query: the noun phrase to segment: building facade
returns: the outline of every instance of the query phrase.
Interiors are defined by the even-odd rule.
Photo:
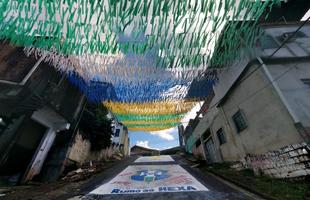
[[[116,146],[120,152],[121,153],[125,156],[129,156],[130,154],[130,140],[127,127],[120,123],[116,121],[115,120],[113,127],[113,133],[112,140],[112,144]]]
[[[306,25],[296,33],[293,32],[298,28],[300,23],[287,24],[267,25],[263,27],[266,33],[265,42],[261,42],[255,54],[259,56],[237,61],[219,76],[219,84],[215,86],[215,96],[211,103],[212,108],[199,122],[193,131],[191,137],[197,138],[196,143],[202,143],[206,160],[210,163],[229,161],[233,162],[240,161],[243,167],[248,167],[274,177],[294,177],[310,175],[310,149],[309,145],[310,137],[309,127],[310,111],[310,88],[309,84],[310,72],[310,24]],[[279,48],[285,40],[286,44]]]
[[[56,72],[52,67],[45,63],[32,57],[28,57],[23,53],[23,49],[16,47],[2,41],[0,53],[0,172],[1,180],[14,182],[25,182],[32,179],[39,174],[52,147],[56,138],[60,135],[66,135],[74,132],[80,116],[83,110],[83,106],[86,101],[85,96],[81,93],[67,81],[65,77]]]

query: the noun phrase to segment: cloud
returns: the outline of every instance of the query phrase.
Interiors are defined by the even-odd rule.
[[[150,148],[149,145],[149,141],[145,140],[147,141],[137,141],[136,144],[138,146],[149,148]]]
[[[177,129],[175,128],[169,128],[171,129],[161,130],[163,131],[158,131],[150,132],[151,135],[155,135],[160,137],[161,138],[165,140],[171,141],[175,139],[173,135],[173,134],[177,132]]]
[[[204,102],[200,102],[198,103],[186,114],[182,120],[182,123],[185,129],[186,127],[187,126],[189,121],[191,120],[189,119],[194,119],[196,117],[197,113],[200,109],[203,103]]]

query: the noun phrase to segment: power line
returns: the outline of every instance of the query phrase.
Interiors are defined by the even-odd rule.
[[[310,19],[310,15],[288,38],[284,41],[282,43],[271,55],[267,57],[269,59],[273,57],[280,49],[284,47],[285,44],[295,36],[298,32],[300,30],[307,24]],[[291,70],[297,66],[295,65],[292,67],[291,67],[286,71],[278,76],[272,81],[271,81],[264,86],[264,87],[259,89],[252,94],[253,95],[248,96],[245,100],[238,104],[239,105],[258,93],[279,79]],[[246,80],[251,76],[259,69],[265,64],[263,63],[256,68],[252,71],[246,76],[238,81],[237,86],[239,85]],[[209,106],[208,111],[204,114],[206,114],[211,111],[209,110],[215,107],[221,102],[222,98],[220,99],[210,107]]]
[[[307,24],[310,19],[310,17],[308,17],[307,20],[304,21],[293,33],[294,34],[292,34],[279,46],[271,55],[267,57],[269,59],[273,57],[282,47],[296,35],[301,28],[303,28],[304,25]],[[249,74],[242,79],[240,80],[239,84],[246,80],[249,77],[260,68],[264,65],[262,64],[260,65],[256,68]]]

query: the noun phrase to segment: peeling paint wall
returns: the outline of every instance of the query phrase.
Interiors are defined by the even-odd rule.
[[[87,158],[87,160],[96,161],[102,161],[110,159],[113,155],[114,153],[118,152],[118,147],[115,147],[111,146],[105,149],[103,149],[99,151],[94,151],[90,152]]]
[[[221,148],[224,160],[230,160],[229,155],[225,154],[225,152],[232,152],[229,154],[244,152],[245,155],[240,155],[243,157],[249,154],[261,154],[292,144],[300,143],[304,141],[297,130],[293,121],[288,111],[282,102],[265,75],[261,70],[257,70],[237,87],[232,92],[225,103],[219,108],[223,110],[221,113],[222,117],[222,126],[225,128],[226,136],[230,137],[225,144],[221,145],[220,150]],[[238,132],[232,117],[239,110],[243,113],[247,126],[244,130]],[[245,76],[252,72],[258,65],[252,65],[249,69]],[[241,151],[235,153],[233,146],[237,146]]]
[[[247,168],[253,169],[256,174],[262,173],[268,176],[278,178],[293,178],[306,176],[310,175],[310,146],[305,143],[300,143],[298,144],[290,145],[277,150],[268,152],[264,154],[258,155],[248,155],[243,162],[233,166],[232,167],[238,170],[242,169]]]
[[[75,140],[71,148],[71,150],[69,155],[69,159],[81,164],[85,162],[85,160],[86,162],[90,152],[91,144],[88,140],[84,140],[81,134],[79,133],[77,133],[75,139]]]

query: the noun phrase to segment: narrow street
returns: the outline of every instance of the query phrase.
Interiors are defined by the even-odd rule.
[[[47,0],[0,0],[0,200],[143,200],[148,199],[169,200],[310,200],[310,0]]]
[[[151,156],[149,157],[139,157],[133,162],[127,165],[124,165],[118,169],[110,169],[111,171],[110,177],[105,176],[103,179],[96,179],[85,188],[83,192],[82,192],[84,196],[75,197],[70,199],[81,199],[85,200],[104,199],[125,199],[173,199],[177,200],[184,199],[208,199],[212,200],[219,199],[239,199],[258,199],[255,198],[234,189],[211,175],[207,175],[203,174],[198,170],[190,167],[183,158],[176,156]]]

